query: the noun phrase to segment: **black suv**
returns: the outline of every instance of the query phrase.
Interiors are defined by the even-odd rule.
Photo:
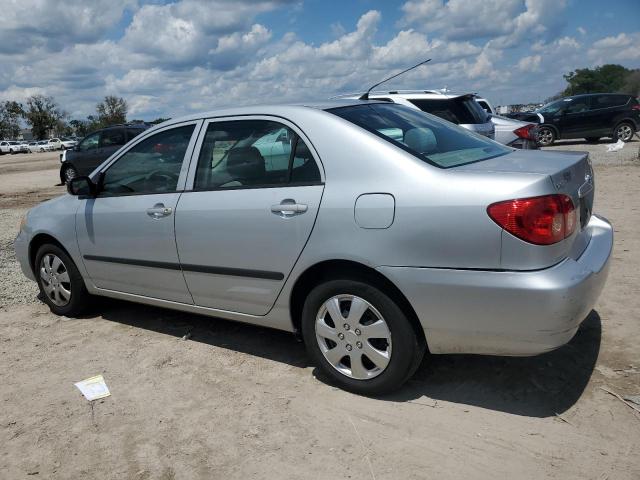
[[[538,134],[538,142],[543,146],[548,146],[558,139],[584,138],[588,141],[595,142],[601,137],[611,137],[616,140],[630,141],[635,133],[640,127],[640,104],[635,97],[625,94],[584,94],[564,98],[550,103],[533,112],[510,113],[509,117],[525,121],[539,123]]]
[[[76,176],[88,175],[105,160],[129,141],[151,126],[144,123],[129,124],[113,125],[89,134],[73,148],[65,151],[60,157],[61,162],[60,175],[61,183],[65,183]]]

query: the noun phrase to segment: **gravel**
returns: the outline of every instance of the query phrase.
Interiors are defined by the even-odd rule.
[[[23,275],[15,257],[13,243],[16,236],[20,220],[26,209],[20,208],[13,209],[0,209],[0,271],[4,273],[0,277],[0,291],[2,291],[0,298],[0,310],[10,305],[32,303],[37,295],[38,291],[36,284],[28,279]]]

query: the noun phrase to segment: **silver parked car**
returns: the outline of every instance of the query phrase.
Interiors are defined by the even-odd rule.
[[[474,353],[500,355],[532,355],[554,349],[569,341],[594,305],[605,282],[612,245],[612,225],[593,214],[593,175],[587,153],[516,151],[423,112],[388,102],[343,100],[304,106],[261,106],[230,109],[175,119],[145,131],[110,157],[88,177],[77,177],[68,184],[69,194],[36,206],[24,218],[14,248],[25,275],[38,282],[45,302],[56,315],[77,315],[88,305],[91,294],[112,297],[301,333],[311,357],[338,385],[358,393],[375,394],[397,388],[414,373],[427,348],[432,353]]]

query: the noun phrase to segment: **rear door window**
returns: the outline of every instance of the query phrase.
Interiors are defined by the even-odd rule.
[[[242,120],[232,121],[212,122],[208,128],[200,151],[194,187],[197,191],[224,188],[243,188],[286,185],[292,182],[296,183],[319,182],[320,176],[318,168],[305,143],[293,130],[277,122],[265,120]]]

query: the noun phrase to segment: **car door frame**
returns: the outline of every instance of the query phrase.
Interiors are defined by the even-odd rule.
[[[258,319],[267,317],[276,305],[279,297],[287,283],[291,274],[294,270],[313,232],[324,193],[324,187],[326,179],[324,166],[321,158],[314,144],[299,126],[289,119],[278,115],[258,114],[243,115],[204,117],[192,155],[183,192],[184,194],[192,192],[242,190],[273,189],[287,187],[298,187],[322,185],[323,189],[319,199],[312,226],[310,231],[288,272],[284,272],[284,277],[271,305],[265,313],[261,314],[246,313],[195,304],[195,307],[212,312],[219,312],[225,314],[226,318],[241,319],[246,322],[248,318]],[[195,179],[199,161],[199,157],[209,126],[214,123],[238,121],[249,121],[257,120],[277,122],[289,128],[307,145],[320,173],[320,182],[268,185],[257,185],[237,187],[226,187],[206,189],[194,189]],[[176,215],[180,215],[180,201],[176,210]],[[250,323],[262,324],[258,320]]]
[[[184,192],[194,191],[194,186],[199,154],[210,124],[228,121],[255,120],[275,121],[289,127],[295,134],[299,136],[310,149],[313,156],[319,168],[321,179],[321,183],[325,184],[325,171],[321,158],[312,142],[304,133],[299,126],[287,118],[277,115],[255,114],[245,115],[221,116],[203,118],[202,123],[191,159],[185,185]],[[261,188],[275,188],[283,186],[277,185],[271,186],[267,185],[265,186],[243,186],[242,189]],[[219,190],[227,190],[235,187],[224,187]]]
[[[193,125],[194,129],[186,149],[182,163],[175,191],[171,192],[162,192],[162,195],[172,194],[177,196],[175,202],[176,206],[180,195],[183,191],[187,172],[202,123],[202,119],[194,119],[165,126],[161,128],[148,130],[136,137],[135,141],[125,145],[93,171],[89,176],[94,183],[99,184],[102,175],[132,149],[140,143],[153,136],[166,131]],[[135,293],[97,286],[92,277],[91,270],[86,266],[87,253],[82,250],[80,238],[76,239],[80,251],[84,269],[91,282],[89,290],[102,295],[125,299],[134,297],[139,300],[141,298],[183,305],[192,305],[182,301],[152,297],[139,293]],[[100,197],[100,195],[83,200],[96,202],[102,198],[121,197],[149,197],[149,206],[151,207],[153,202],[152,197],[160,194],[156,193],[131,192],[133,193],[123,193],[113,196]],[[175,244],[175,229],[174,214],[170,220],[174,226],[173,243],[175,249],[176,263],[171,265],[171,270],[179,269],[179,261]],[[133,262],[129,265],[152,266],[151,263],[157,264],[158,268],[162,268],[163,261],[154,262],[143,260],[139,262]],[[129,262],[114,262],[127,264]],[[88,257],[95,256],[90,253]]]

